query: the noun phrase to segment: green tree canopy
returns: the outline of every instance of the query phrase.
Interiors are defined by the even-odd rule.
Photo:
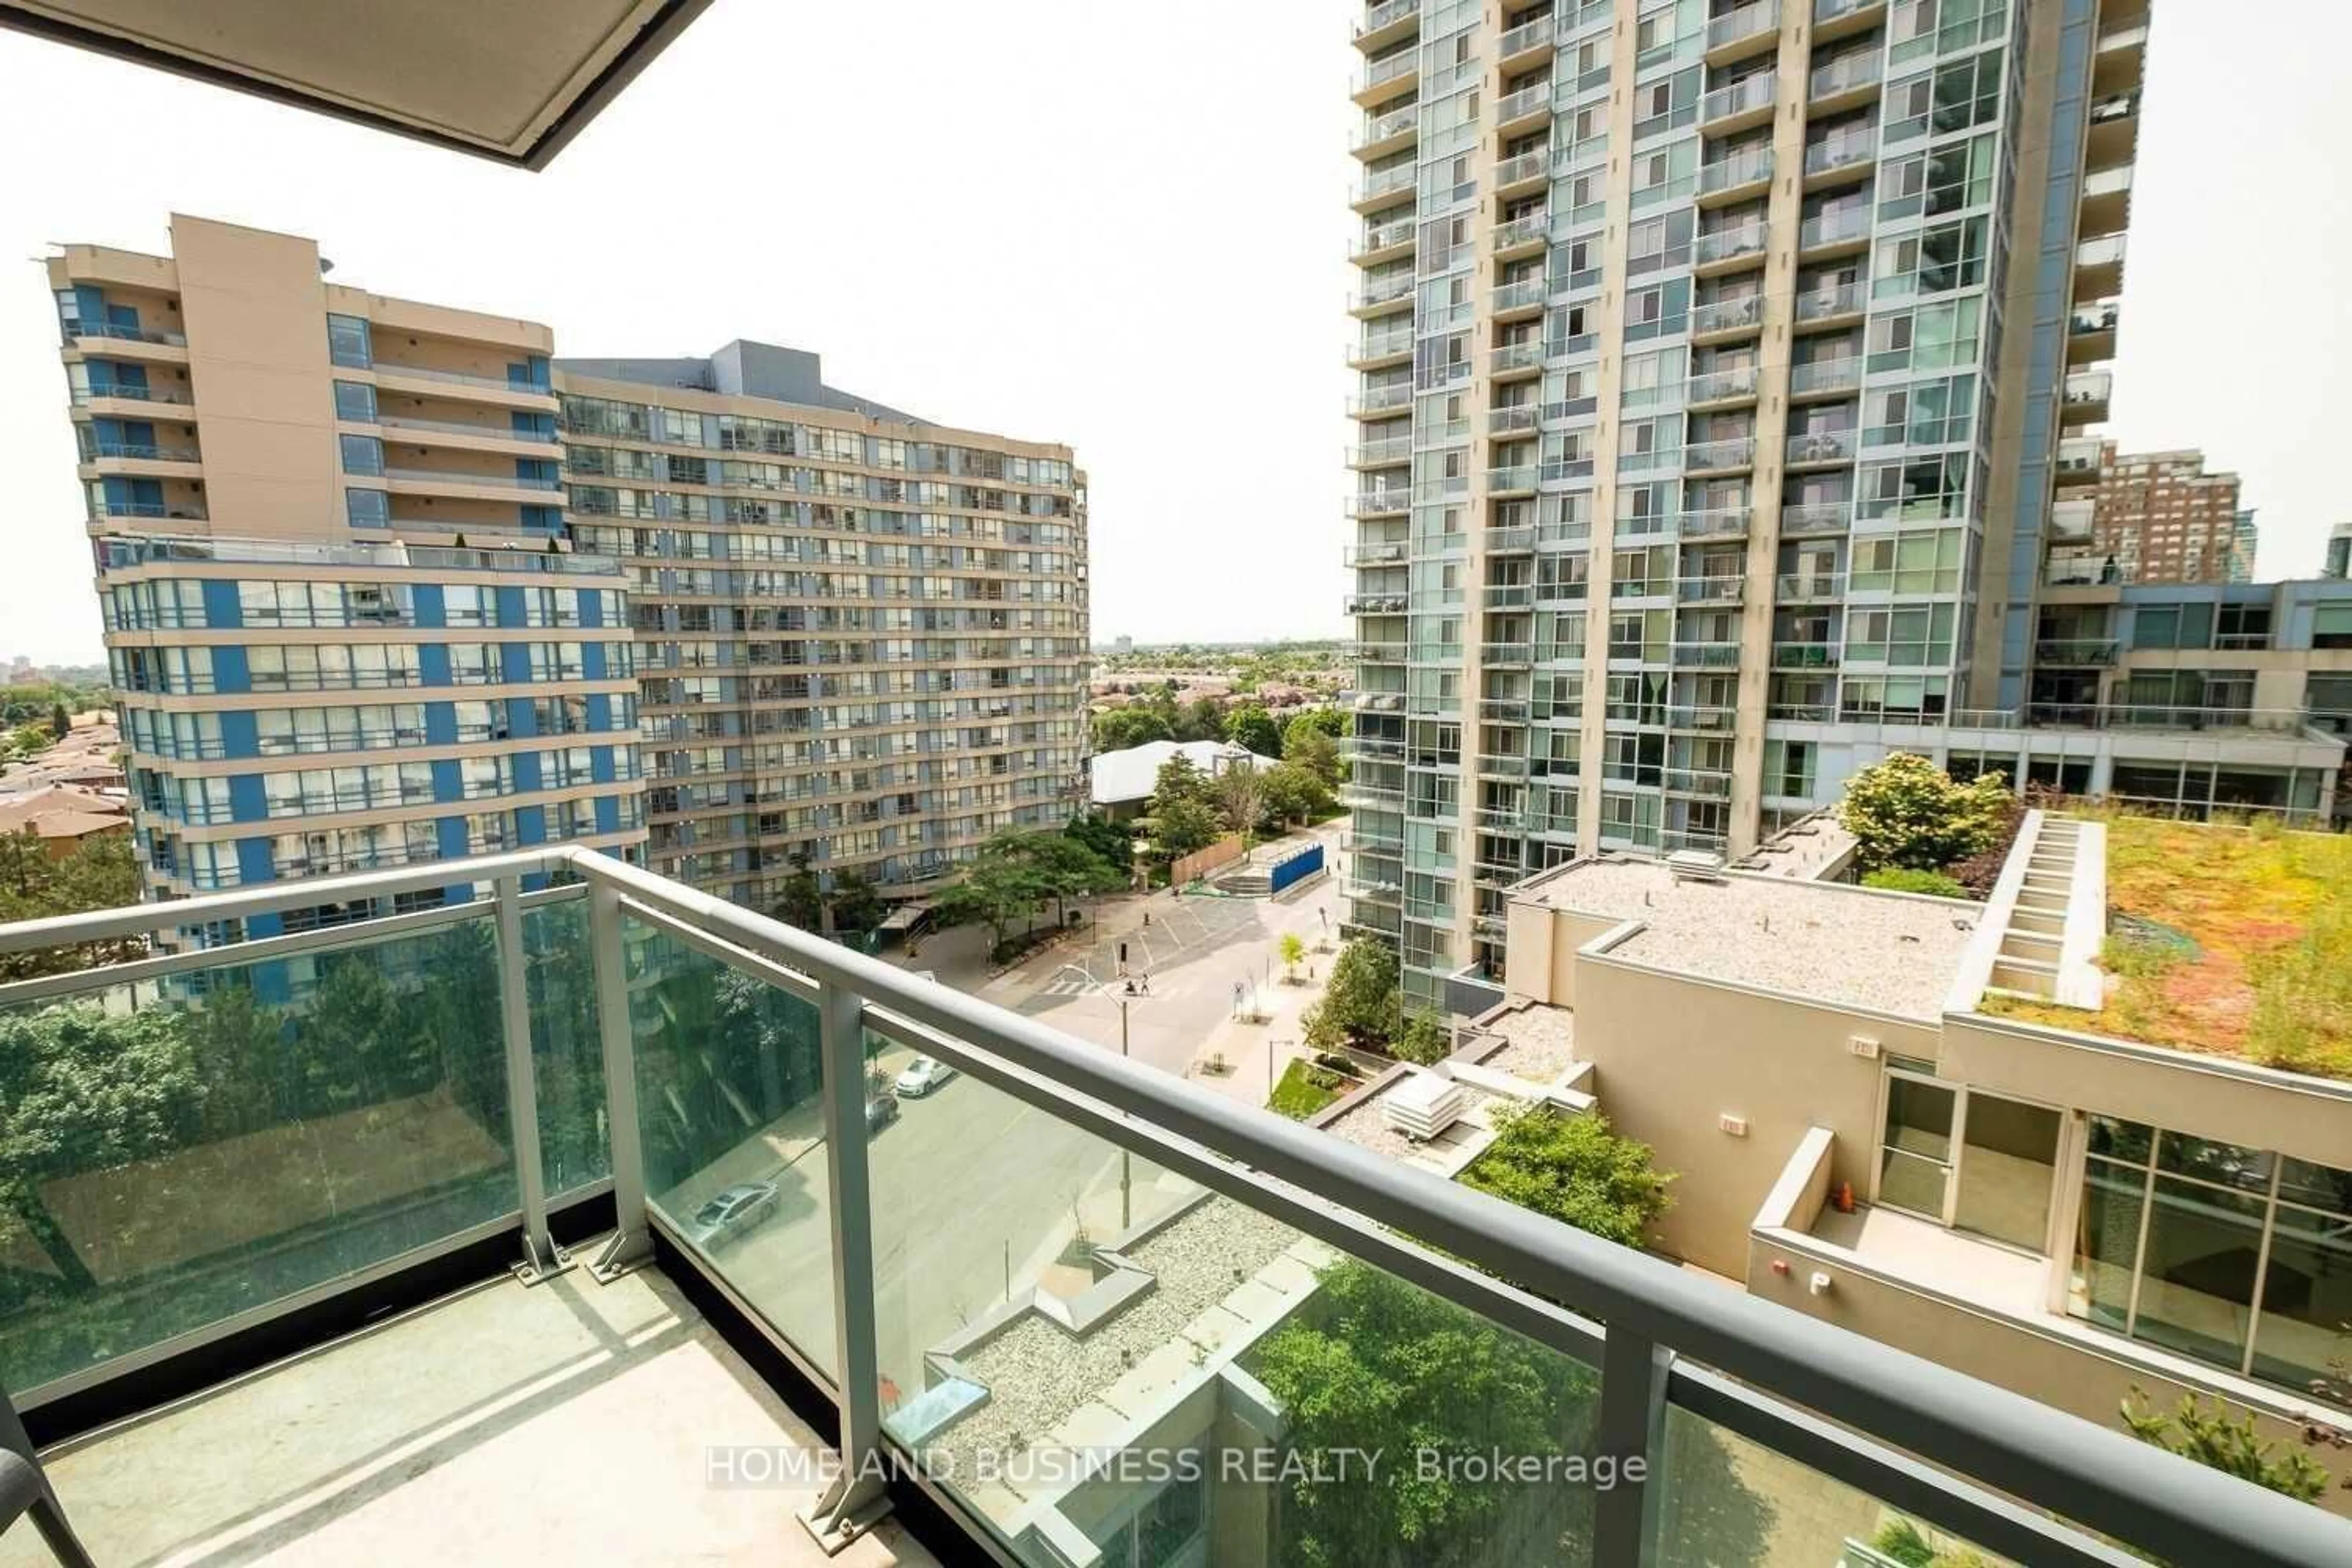
[[[1232,742],[1242,745],[1257,755],[1272,759],[1281,757],[1281,731],[1266,708],[1257,702],[1236,707],[1224,717],[1224,737]]]
[[[1644,1246],[1650,1227],[1670,1205],[1667,1188],[1673,1176],[1654,1170],[1649,1146],[1614,1134],[1598,1112],[1571,1117],[1540,1106],[1498,1113],[1497,1136],[1459,1178],[1465,1184],[1630,1247]]]
[[[1295,1454],[1383,1451],[1386,1462],[1371,1472],[1293,1482],[1285,1507],[1285,1562],[1314,1568],[1463,1568],[1485,1563],[1549,1561],[1573,1554],[1557,1549],[1587,1531],[1591,1492],[1574,1486],[1424,1478],[1417,1457],[1486,1455],[1559,1456],[1588,1422],[1599,1388],[1591,1371],[1369,1265],[1349,1259],[1323,1271],[1311,1303],[1254,1349],[1245,1363],[1284,1408],[1286,1446]]]
[[[1318,728],[1302,728],[1303,720],[1295,721],[1285,735],[1284,758],[1286,763],[1307,772],[1327,786],[1337,784],[1339,776],[1341,760],[1337,741]]]
[[[1383,1051],[1402,1027],[1399,963],[1394,951],[1370,937],[1356,937],[1342,945],[1323,997],[1302,1014],[1302,1036],[1313,1049],[1329,1049],[1342,1043]]]
[[[872,880],[854,868],[836,873],[829,902],[835,931],[867,932],[879,925],[887,914],[887,906]]]
[[[1125,873],[1132,867],[1134,857],[1134,833],[1128,825],[1111,821],[1103,816],[1089,812],[1074,816],[1066,823],[1064,831],[1083,844],[1105,863]]]
[[[1329,814],[1335,803],[1330,788],[1318,773],[1296,761],[1286,761],[1264,771],[1261,775],[1263,796],[1263,822],[1270,831],[1278,831],[1287,824],[1318,820]]]
[[[1160,713],[1145,706],[1107,710],[1094,716],[1094,745],[1097,752],[1113,752],[1173,738],[1172,725]]]
[[[1223,825],[1214,809],[1201,801],[1181,797],[1166,806],[1155,809],[1151,818],[1152,841],[1157,858],[1165,864],[1184,858],[1212,845],[1223,835]]]
[[[1224,739],[1223,705],[1218,698],[1204,695],[1185,705],[1174,722],[1174,738],[1179,741],[1220,740]]]
[[[1255,836],[1264,812],[1265,797],[1264,776],[1254,764],[1237,760],[1224,767],[1212,781],[1212,789],[1226,827],[1242,836],[1245,848]]]
[[[770,913],[782,923],[813,931],[822,927],[824,902],[820,882],[805,853],[794,852],[789,858],[790,874],[784,879],[776,902]]]
[[[1857,864],[1864,873],[1887,867],[1936,871],[1983,850],[1995,842],[2015,806],[2001,773],[1986,773],[1961,786],[1926,758],[1897,752],[1850,777],[1838,809],[1840,822],[1857,838]]]
[[[131,839],[126,832],[86,837],[69,855],[52,860],[45,842],[29,831],[0,835],[0,924],[132,905],[141,901],[141,882]],[[73,947],[0,953],[0,981],[10,981],[136,959],[147,951],[143,938],[131,937]]]

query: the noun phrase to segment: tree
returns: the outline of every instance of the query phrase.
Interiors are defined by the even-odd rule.
[[[783,880],[772,913],[773,919],[803,930],[817,931],[822,924],[824,904],[821,886],[805,852],[794,851],[789,858],[790,873]]]
[[[1262,822],[1275,832],[1292,823],[1317,820],[1329,814],[1335,803],[1329,786],[1314,772],[1297,762],[1286,761],[1264,771],[1261,775],[1263,797]]]
[[[1168,731],[1168,738],[1176,738],[1180,716],[1175,682],[1171,679],[1141,694],[1143,707],[1159,719]]]
[[[1346,738],[1351,731],[1351,718],[1346,710],[1336,708],[1310,709],[1291,718],[1285,730],[1286,752],[1294,737],[1308,732],[1316,732],[1336,741]]]
[[[1286,979],[1294,977],[1297,967],[1305,956],[1305,942],[1298,933],[1292,931],[1284,931],[1276,943],[1276,954],[1286,970]]]
[[[1898,752],[1851,776],[1839,806],[1839,821],[1857,838],[1857,863],[1864,873],[1887,867],[1936,870],[1977,853],[1994,840],[2006,821],[2012,805],[2003,774],[1983,773],[1963,787],[1926,759]]]
[[[1034,912],[1049,895],[1049,889],[1032,866],[1006,856],[987,854],[986,847],[935,900],[936,918],[943,927],[978,921],[990,927],[992,952],[1003,949],[1011,921]]]
[[[64,740],[71,731],[71,719],[67,708],[61,700],[51,707],[49,717],[49,723],[54,737],[58,740]]]
[[[1586,1532],[1591,1492],[1580,1487],[1465,1478],[1467,1467],[1448,1461],[1471,1456],[1565,1457],[1568,1436],[1586,1427],[1599,1388],[1590,1369],[1381,1270],[1350,1258],[1323,1271],[1311,1301],[1252,1352],[1248,1368],[1280,1404],[1285,1418],[1284,1445],[1292,1454],[1384,1453],[1383,1464],[1292,1481],[1284,1510],[1286,1561],[1312,1568],[1456,1568],[1483,1563],[1549,1561],[1580,1553],[1560,1549]],[[1422,1455],[1433,1456],[1439,1476],[1428,1478]]]
[[[1152,817],[1152,838],[1158,859],[1170,864],[1213,845],[1222,835],[1223,828],[1213,808],[1198,801],[1181,798],[1164,808],[1156,810]]]
[[[1394,952],[1371,937],[1357,937],[1342,945],[1323,997],[1302,1015],[1303,1037],[1311,1048],[1328,1049],[1344,1043],[1382,1051],[1402,1026],[1398,960]]]
[[[1203,805],[1210,805],[1212,798],[1209,780],[1191,760],[1181,752],[1167,758],[1157,773],[1151,804],[1155,812],[1178,800],[1188,800]]]
[[[1433,1066],[1451,1055],[1454,1047],[1451,1034],[1444,1022],[1433,1013],[1423,1012],[1405,1018],[1391,1047],[1391,1054],[1400,1059],[1425,1066]]]
[[[1213,789],[1227,826],[1242,836],[1245,853],[1256,832],[1265,799],[1264,778],[1253,763],[1238,760],[1229,765],[1213,780]]]
[[[1272,759],[1281,756],[1281,732],[1268,710],[1262,704],[1251,703],[1235,709],[1224,718],[1224,738],[1244,747],[1255,754]]]
[[[1340,759],[1337,742],[1320,729],[1306,725],[1304,717],[1294,721],[1285,734],[1283,755],[1286,763],[1302,769],[1328,786],[1338,783]]]
[[[141,902],[141,880],[131,840],[127,833],[110,833],[85,837],[70,855],[52,860],[44,843],[29,831],[0,835],[0,924],[126,906]],[[70,972],[92,965],[131,961],[146,953],[145,939],[134,936],[65,948],[38,949],[0,955],[0,982]]]
[[[2331,1483],[2330,1472],[2305,1453],[2258,1436],[2252,1413],[2242,1412],[2233,1419],[2227,1405],[2216,1395],[2208,1409],[2194,1394],[2184,1394],[2170,1416],[2148,1407],[2145,1392],[2134,1385],[2120,1405],[2123,1424],[2140,1440],[2274,1491],[2307,1502],[2317,1502]]]
[[[888,911],[873,881],[856,869],[845,869],[835,875],[830,903],[834,930],[850,931],[870,931],[881,923]]]
[[[1083,844],[1102,861],[1125,874],[1131,869],[1134,858],[1134,834],[1131,826],[1092,813],[1073,816],[1065,826],[1064,832]]]
[[[1108,710],[1094,716],[1094,748],[1098,752],[1118,751],[1172,738],[1172,726],[1159,713],[1148,708],[1131,707]]]
[[[1066,900],[1116,890],[1127,884],[1127,872],[1102,859],[1080,840],[1060,831],[1015,829],[999,833],[981,847],[980,858],[999,860],[1023,868],[1033,876],[1043,895],[1055,900],[1057,923],[1066,922]]]
[[[1653,1169],[1649,1146],[1612,1133],[1608,1121],[1597,1112],[1570,1117],[1547,1108],[1530,1106],[1497,1113],[1497,1136],[1459,1178],[1464,1184],[1623,1246],[1644,1246],[1650,1226],[1669,1207],[1668,1184],[1675,1178]]]
[[[1224,738],[1223,713],[1223,704],[1217,697],[1204,695],[1185,706],[1174,724],[1174,738],[1180,741],[1221,740]]]

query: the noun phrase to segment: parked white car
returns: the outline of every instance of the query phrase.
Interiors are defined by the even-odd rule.
[[[922,1056],[917,1058],[895,1079],[896,1092],[900,1096],[912,1099],[923,1098],[956,1075],[956,1069],[932,1058]]]

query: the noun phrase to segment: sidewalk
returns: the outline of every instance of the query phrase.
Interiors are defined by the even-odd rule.
[[[1337,952],[1317,952],[1309,937],[1309,951],[1297,967],[1298,984],[1285,984],[1278,971],[1272,984],[1259,988],[1258,1004],[1270,1015],[1265,1023],[1252,1023],[1229,1016],[1215,1027],[1199,1047],[1184,1075],[1193,1082],[1255,1107],[1263,1108],[1289,1062],[1312,1055],[1304,1041],[1301,1016],[1306,1008],[1322,996]],[[1207,1065],[1221,1058],[1226,1071],[1210,1072]]]

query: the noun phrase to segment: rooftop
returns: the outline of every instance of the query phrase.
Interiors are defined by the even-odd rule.
[[[2117,813],[2072,813],[2099,816],[2106,826],[2107,939],[2100,955],[2105,1001],[2095,1011],[2001,994],[1987,995],[1979,1005],[1987,1013],[2331,1078],[2352,1078],[2352,838],[2334,834],[2287,831],[2268,819],[2248,826],[2172,821]]]
[[[1202,774],[1217,774],[1238,762],[1249,762],[1262,771],[1276,765],[1276,760],[1256,755],[1234,742],[1203,740],[1189,742],[1160,741],[1122,750],[1098,753],[1090,758],[1092,800],[1097,806],[1147,799],[1154,793],[1160,770],[1173,755],[1183,754]]]
[[[1641,924],[1641,929],[1608,950],[1611,957],[1649,967],[1930,1022],[1937,1019],[1976,921],[1972,909],[1952,901],[1766,875],[1730,872],[1705,879],[1677,872],[1664,862],[1604,857],[1573,861],[1517,889],[1513,897],[1558,910]]]

